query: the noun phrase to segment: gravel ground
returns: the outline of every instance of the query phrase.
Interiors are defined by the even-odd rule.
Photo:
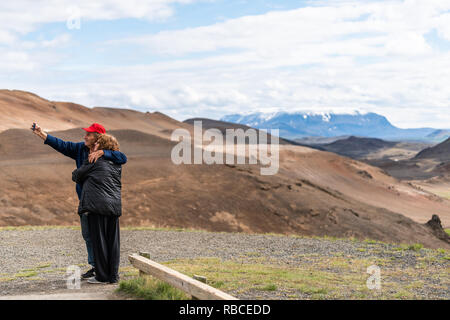
[[[347,240],[304,238],[272,235],[256,235],[237,233],[223,233],[153,230],[121,230],[121,278],[131,267],[127,258],[128,254],[144,251],[149,252],[153,260],[163,262],[177,258],[218,257],[226,260],[239,258],[245,260],[245,253],[257,252],[258,257],[267,258],[267,263],[293,266],[300,265],[308,257],[308,263],[331,257],[345,257],[349,259],[374,259],[374,261],[393,261],[396,268],[415,268],[427,258],[427,267],[446,272],[447,277],[419,276],[419,279],[411,279],[411,275],[399,277],[390,281],[409,282],[419,280],[424,284],[416,288],[415,297],[450,299],[450,289],[448,252],[438,253],[434,250],[422,249],[417,251],[404,249],[395,251],[398,246],[388,244]],[[66,268],[70,265],[79,265],[83,271],[87,269],[86,250],[79,230],[71,228],[49,228],[33,230],[0,230],[0,295],[9,295],[66,292]],[[286,292],[258,292],[249,291],[230,293],[242,299],[264,298],[271,299],[286,299]],[[113,291],[114,285],[96,286],[92,287],[83,282],[81,292],[98,291]],[[251,253],[247,257],[251,261]]]

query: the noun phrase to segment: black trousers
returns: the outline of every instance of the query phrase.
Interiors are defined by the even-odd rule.
[[[119,279],[120,247],[120,240],[119,217],[115,216],[109,216],[89,213],[88,216],[90,235],[93,247],[96,278],[98,281],[107,282],[117,282]]]

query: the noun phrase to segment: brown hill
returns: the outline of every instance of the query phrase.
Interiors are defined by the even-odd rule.
[[[190,126],[179,122],[158,112],[151,113],[149,112],[145,113],[127,109],[123,109],[99,107],[89,108],[74,103],[49,101],[29,92],[14,90],[0,90],[0,131],[15,128],[29,128],[32,122],[38,122],[41,127],[48,131],[64,130],[88,126],[94,122],[102,123],[109,130],[134,128],[140,131],[163,137],[168,138],[170,133],[176,128],[182,127],[190,129]]]
[[[415,156],[420,151],[427,147],[429,143],[406,141],[386,141],[381,139],[350,136],[350,137],[337,140],[330,143],[310,144],[309,145],[320,150],[324,150],[332,152],[359,160],[369,160],[382,161],[386,160],[391,161],[396,161],[408,159]]]
[[[279,174],[275,176],[260,176],[258,167],[246,165],[240,166],[212,165],[173,165],[169,157],[174,143],[159,137],[131,130],[112,130],[130,160],[124,168],[123,184],[124,212],[122,222],[126,225],[148,225],[195,228],[218,231],[271,232],[312,235],[349,236],[403,242],[419,242],[432,246],[443,247],[441,241],[435,239],[422,223],[429,219],[428,213],[437,212],[448,222],[448,204],[400,183],[373,167],[332,154],[301,147],[282,147],[281,153],[282,161]],[[11,150],[17,150],[16,155],[0,160],[0,174],[2,194],[0,201],[0,225],[51,224],[72,224],[77,222],[76,208],[77,200],[70,174],[74,167],[73,161],[55,152],[26,130],[8,131],[0,134],[0,141],[5,141],[2,135],[14,133],[18,137],[32,136],[36,143],[35,150],[20,154],[20,148],[4,147]],[[77,141],[82,130],[70,130],[63,132],[55,132],[54,135]],[[407,213],[409,218],[393,211]]]
[[[333,152],[342,155],[350,157],[357,159],[362,158],[373,152],[383,149],[391,148],[397,144],[396,142],[386,141],[381,139],[373,138],[368,138],[351,136],[345,139],[341,139],[328,144],[320,144],[320,147],[327,151]]]
[[[449,169],[450,165],[450,138],[443,142],[431,147],[427,147],[419,152],[413,157],[396,161],[387,158],[373,159],[367,160],[366,162],[381,168],[391,175],[399,179],[406,180],[421,180],[421,184],[424,180],[433,179],[435,183],[438,179],[445,183],[450,181],[450,173]]]
[[[392,178],[376,167],[334,154],[300,146],[286,145],[280,146],[280,169],[278,174],[273,176],[261,176],[257,165],[173,165],[170,155],[174,143],[166,138],[170,135],[170,127],[188,126],[159,113],[145,114],[117,110],[131,116],[120,124],[123,128],[110,130],[120,141],[122,151],[126,153],[129,160],[123,171],[123,225],[147,225],[192,228],[220,231],[259,232],[274,232],[287,234],[349,236],[407,243],[419,242],[431,247],[450,247],[447,242],[436,237],[431,229],[424,224],[435,214],[439,215],[444,226],[450,226],[450,202]],[[77,223],[76,207],[78,202],[70,174],[74,167],[74,161],[55,152],[27,129],[13,129],[0,132],[0,225],[33,225],[55,224],[68,225]],[[56,136],[73,141],[81,141],[83,136],[82,129],[71,129],[52,133]],[[132,130],[139,124],[146,122],[147,132]],[[121,119],[114,115],[114,109],[101,109],[108,114],[108,118]],[[81,116],[77,110],[74,115]]]
[[[418,153],[414,158],[415,159],[432,159],[441,162],[446,162],[450,161],[450,138],[447,139],[447,140],[432,147],[427,148]]]

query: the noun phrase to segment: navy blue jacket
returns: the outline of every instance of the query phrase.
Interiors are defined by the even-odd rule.
[[[47,144],[53,148],[66,156],[71,158],[75,160],[77,168],[80,168],[88,157],[89,153],[89,148],[85,146],[85,142],[80,142],[76,143],[72,142],[64,141],[49,134],[43,144]],[[127,157],[123,153],[119,151],[104,150],[104,159],[109,160],[117,164],[121,165],[127,163]],[[76,190],[79,200],[81,197],[82,185],[77,183],[76,186]]]

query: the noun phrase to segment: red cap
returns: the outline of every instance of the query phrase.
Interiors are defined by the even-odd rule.
[[[90,127],[86,128],[82,128],[86,131],[89,132],[95,132],[101,134],[105,134],[106,132],[105,128],[101,125],[97,123],[93,123]]]

